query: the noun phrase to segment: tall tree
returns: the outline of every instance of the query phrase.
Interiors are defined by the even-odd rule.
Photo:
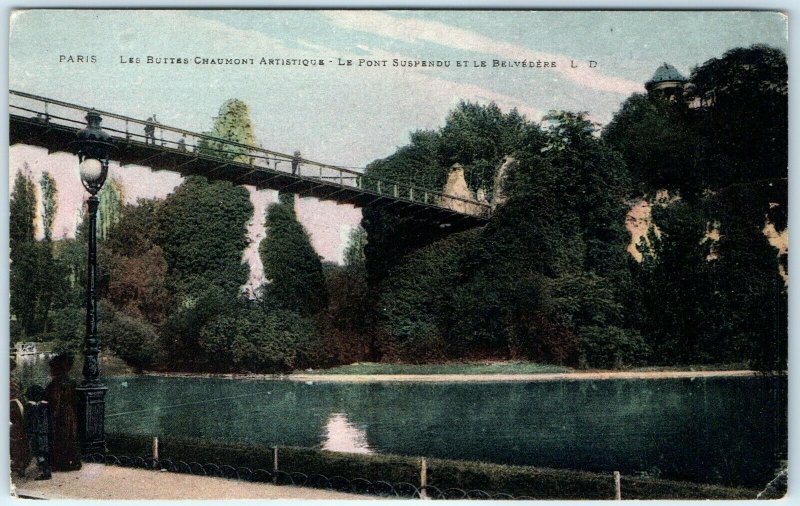
[[[660,232],[656,234],[654,228],[649,231],[652,248],[645,250],[642,264],[636,270],[636,280],[640,290],[638,299],[630,310],[637,313],[641,319],[640,328],[653,350],[654,361],[663,364],[688,363],[705,363],[730,360],[736,358],[727,354],[730,350],[730,333],[727,329],[727,299],[720,286],[719,261],[711,256],[713,242],[706,237],[710,221],[705,209],[693,203],[680,201],[667,205],[657,205],[653,211],[653,218]]]
[[[241,161],[245,159],[248,153],[245,147],[233,145],[228,142],[246,145],[254,145],[256,141],[253,129],[253,123],[250,117],[250,110],[246,103],[238,99],[229,99],[220,107],[218,115],[214,119],[214,127],[206,134],[221,141],[205,139],[201,140],[198,147],[199,152],[219,157],[234,159]]]
[[[349,239],[344,252],[344,262],[347,267],[364,267],[365,257],[364,248],[368,242],[367,233],[361,225],[359,225],[352,229],[349,235]]]
[[[295,215],[293,202],[290,200],[269,205],[267,211],[265,225],[267,234],[258,247],[264,269],[264,273],[269,282],[264,288],[267,302],[276,304],[287,309],[306,315],[316,314],[327,305],[327,293],[321,260],[311,244],[308,234]]]
[[[40,273],[38,262],[39,257],[35,237],[36,198],[34,185],[26,164],[16,175],[10,199],[10,221],[9,225],[10,241],[10,310],[14,319],[11,326],[12,340],[23,339],[35,331],[36,309],[36,301],[38,297],[38,280]]]
[[[63,287],[60,279],[63,274],[57,270],[57,267],[52,239],[53,232],[52,228],[57,210],[57,189],[55,179],[47,172],[43,172],[39,182],[43,209],[42,222],[44,238],[36,247],[38,260],[37,291],[37,317],[36,328],[44,331],[48,330],[50,311],[55,300],[58,296],[57,292]]]
[[[99,197],[100,201],[98,209],[97,227],[98,239],[105,240],[108,236],[110,228],[120,220],[125,198],[124,188],[121,182],[117,179],[112,177],[108,180],[99,193]]]
[[[56,181],[48,171],[43,172],[39,182],[41,190],[43,209],[43,220],[44,236],[46,240],[52,239],[53,225],[58,208],[57,197],[57,193]]]
[[[731,337],[731,353],[741,361],[749,361],[751,366],[770,371],[785,370],[787,362],[788,328],[788,288],[780,276],[780,262],[776,249],[770,245],[764,234],[765,223],[770,222],[780,231],[786,228],[788,192],[786,185],[773,180],[756,183],[731,185],[714,196],[716,213],[719,218],[721,235],[718,248],[721,291],[728,297],[727,330]]]
[[[186,179],[158,208],[157,215],[158,230],[154,241],[162,250],[167,263],[167,282],[172,302],[168,317],[162,327],[162,336],[172,360],[184,363],[187,368],[202,367],[208,360],[198,343],[201,328],[236,304],[240,287],[247,281],[249,268],[242,260],[244,250],[248,242],[246,225],[253,215],[253,207],[246,189],[228,182],[210,181],[203,177],[195,176]],[[254,144],[253,126],[247,105],[240,100],[230,99],[221,106],[210,135],[216,138],[246,144]],[[221,141],[203,140],[198,146],[199,153],[230,159],[246,155],[246,150]]]
[[[769,178],[786,177],[788,158],[788,69],[785,55],[782,51],[763,45],[755,45],[747,48],[734,48],[694,69],[690,77],[690,98],[702,106],[698,111],[698,131],[710,143],[709,170],[713,187],[724,187],[733,183]]]
[[[110,228],[104,247],[108,249],[108,258],[106,268],[109,277],[105,297],[115,308],[128,315],[146,319],[153,324],[159,324],[166,318],[170,300],[166,281],[167,271],[167,264],[162,248],[156,244],[158,201],[141,199],[134,205],[127,205],[123,208],[119,221]]]
[[[684,102],[667,100],[659,96],[635,94],[628,99],[603,131],[603,139],[622,155],[632,176],[641,192],[652,195],[661,188],[676,192],[685,198],[697,198],[708,183],[704,168],[704,140],[692,127],[687,106]]]
[[[196,287],[202,287],[210,283],[223,289],[233,297],[247,280],[249,267],[242,260],[243,251],[248,242],[246,226],[253,214],[253,207],[246,189],[227,182],[211,182],[201,176],[195,176],[187,178],[158,208],[156,242],[164,252],[172,282],[179,294],[190,295]]]
[[[14,245],[33,241],[35,237],[36,200],[35,187],[31,178],[28,165],[24,164],[22,171],[18,171],[14,181],[10,202],[10,246],[13,254]]]

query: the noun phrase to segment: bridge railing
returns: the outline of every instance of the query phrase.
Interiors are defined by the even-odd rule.
[[[97,110],[103,119],[102,127],[118,142],[138,142],[152,145],[164,150],[193,154],[199,157],[215,159],[224,162],[251,165],[253,172],[279,172],[291,175],[300,180],[311,180],[346,189],[353,189],[376,196],[376,201],[384,198],[402,203],[442,208],[473,216],[488,216],[492,207],[486,202],[450,195],[413,184],[390,180],[352,169],[313,161],[305,158],[215,137],[204,133],[200,133],[105,111]],[[33,121],[82,128],[85,124],[85,114],[91,108],[27,93],[10,90],[9,107],[11,114],[26,117]],[[148,127],[153,127],[152,135],[145,134]],[[141,165],[146,165],[147,160],[143,160]]]

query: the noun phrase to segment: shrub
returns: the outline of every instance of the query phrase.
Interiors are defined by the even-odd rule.
[[[163,357],[163,350],[160,339],[154,327],[144,319],[116,312],[108,308],[106,317],[100,330],[101,335],[108,348],[130,365],[140,370],[158,363]]]
[[[168,355],[173,367],[183,367],[193,370],[201,369],[208,362],[199,343],[201,330],[206,324],[223,315],[232,312],[236,302],[225,289],[210,282],[198,276],[193,276],[184,284],[185,290],[176,297],[176,306],[163,325],[161,333],[164,347]]]
[[[82,307],[72,306],[68,306],[52,311],[50,317],[50,332],[42,335],[42,340],[54,342],[53,352],[57,353],[70,352],[76,355],[81,350],[86,329],[85,325],[86,309]]]
[[[638,331],[611,326],[585,326],[578,329],[578,348],[581,360],[595,367],[617,368],[637,364],[647,356],[648,348]]]
[[[263,373],[286,372],[306,366],[312,362],[317,337],[313,324],[294,312],[275,308],[264,308],[256,306],[242,308],[232,313],[225,314],[213,320],[201,329],[199,344],[202,350],[209,356],[215,357],[214,363],[217,369],[233,369],[237,371],[259,372]]]

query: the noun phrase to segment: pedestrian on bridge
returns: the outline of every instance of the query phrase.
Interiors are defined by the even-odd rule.
[[[297,173],[301,158],[301,152],[299,151],[295,151],[292,160],[291,164],[292,170],[292,175],[296,175]]]
[[[155,145],[155,126],[156,120],[154,114],[147,119],[144,129],[145,135],[145,144],[151,144]]]

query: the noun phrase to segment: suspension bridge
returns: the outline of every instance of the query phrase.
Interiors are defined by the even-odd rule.
[[[185,176],[198,175],[239,185],[250,185],[260,189],[269,189],[348,204],[358,207],[377,207],[397,215],[413,217],[430,223],[462,229],[486,224],[491,214],[491,206],[488,202],[446,194],[431,188],[386,179],[348,168],[313,161],[301,157],[217,138],[209,135],[104,111],[96,110],[103,118],[102,128],[112,136],[115,147],[110,157],[122,167],[129,165],[145,166],[155,170],[173,171]],[[71,152],[70,144],[86,125],[84,116],[91,108],[18,91],[11,90],[9,97],[10,125],[10,145],[23,144],[46,148],[50,152]],[[146,135],[146,127],[152,132]]]

